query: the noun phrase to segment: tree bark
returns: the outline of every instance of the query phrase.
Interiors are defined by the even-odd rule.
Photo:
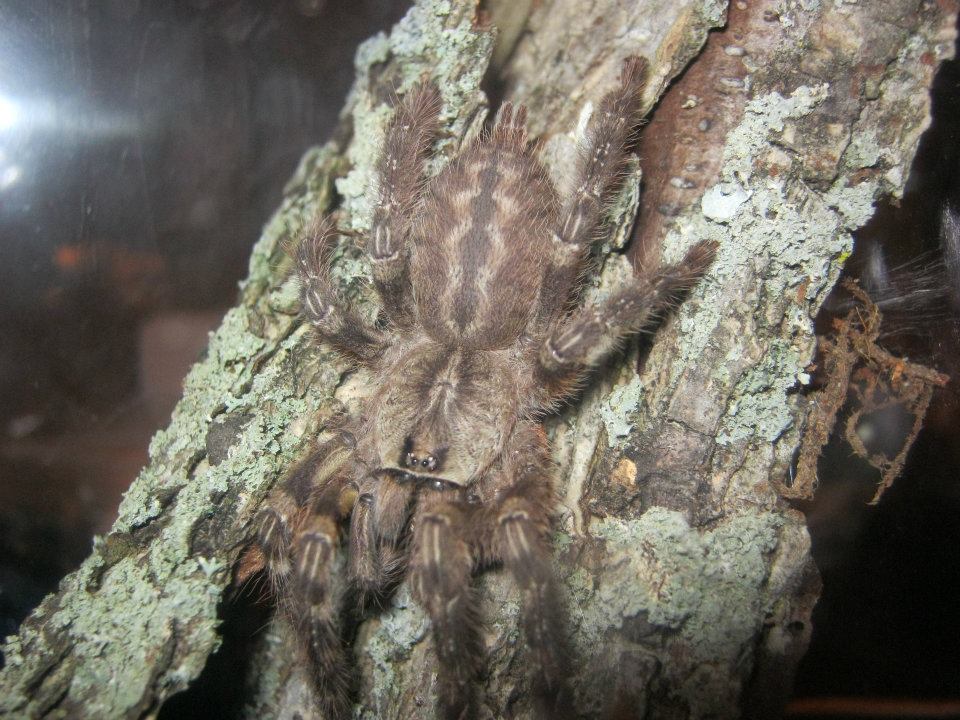
[[[220,642],[218,614],[257,510],[272,485],[340,410],[348,409],[366,378],[311,341],[299,318],[283,242],[294,240],[316,213],[340,207],[340,226],[364,230],[370,221],[369,184],[393,89],[405,90],[424,75],[439,80],[447,128],[438,164],[479,132],[487,109],[480,84],[492,55],[491,87],[529,107],[531,132],[543,140],[542,155],[561,187],[569,176],[575,141],[597,99],[614,85],[623,58],[637,53],[652,60],[648,107],[659,103],[641,141],[642,194],[639,171],[631,172],[615,206],[589,295],[596,297],[634,265],[676,260],[695,239],[716,239],[721,250],[707,278],[639,356],[635,349],[603,370],[578,403],[547,423],[561,470],[562,507],[555,543],[576,658],[577,711],[587,716],[678,718],[776,716],[808,639],[819,583],[802,514],[777,495],[774,482],[786,479],[807,409],[802,389],[815,346],[812,321],[852,250],[852,232],[866,222],[878,197],[900,195],[929,107],[927,91],[938,62],[953,55],[955,0],[876,0],[870,2],[671,0],[554,0],[486,6],[503,25],[499,47],[472,0],[420,0],[390,35],[368,40],[357,54],[357,78],[336,140],[308,152],[252,255],[241,298],[211,338],[206,358],[192,369],[169,427],[153,438],[150,462],[126,494],[115,527],[6,645],[7,666],[0,675],[0,717],[129,718],[149,717],[172,695],[191,686]],[[431,718],[433,656],[425,618],[402,586],[389,607],[360,625],[355,649],[362,679],[360,715],[371,718]],[[484,717],[530,716],[515,590],[500,571],[481,576],[487,656]],[[249,717],[311,717],[309,684],[287,629],[277,620],[264,632],[250,666]],[[349,295],[369,309],[362,252],[346,240],[335,268]]]

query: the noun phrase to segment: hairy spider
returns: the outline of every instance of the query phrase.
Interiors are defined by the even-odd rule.
[[[384,322],[370,325],[339,300],[327,272],[336,229],[329,216],[300,244],[296,255],[303,311],[320,339],[369,369],[375,381],[371,395],[333,438],[311,452],[274,491],[256,520],[256,540],[273,587],[304,645],[314,671],[319,704],[328,718],[348,715],[351,703],[349,662],[339,625],[345,593],[383,595],[405,576],[413,595],[430,616],[438,661],[436,691],[440,713],[449,719],[473,716],[482,654],[472,580],[475,570],[501,562],[519,585],[523,601],[522,622],[533,666],[533,691],[539,712],[554,718],[570,713],[564,630],[550,568],[549,530],[554,506],[554,466],[540,419],[572,395],[590,369],[694,285],[712,261],[715,247],[704,242],[693,247],[681,263],[633,278],[596,307],[577,307],[581,281],[605,206],[623,174],[631,134],[637,123],[647,63],[634,57],[624,63],[619,86],[602,99],[589,126],[572,194],[562,200],[527,145],[524,108],[505,105],[490,133],[468,147],[431,180],[424,177],[425,160],[438,127],[440,95],[433,83],[422,83],[399,104],[386,134],[368,250]],[[346,535],[346,572],[340,571],[341,535]]]

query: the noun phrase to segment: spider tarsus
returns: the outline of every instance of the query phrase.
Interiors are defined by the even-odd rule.
[[[623,63],[621,70],[620,78],[621,86],[625,90],[620,94],[635,94],[641,91],[645,87],[649,70],[649,63],[645,57],[633,55],[626,58]]]
[[[719,243],[712,240],[703,240],[692,246],[686,253],[683,259],[675,265],[663,269],[659,274],[673,278],[676,285],[688,288],[696,284],[702,277],[714,262],[719,248]]]
[[[503,147],[505,149],[517,152],[523,152],[527,145],[527,131],[526,127],[527,111],[526,106],[506,102],[500,109],[490,137],[491,144]]]
[[[260,511],[254,523],[257,528],[256,533],[257,542],[262,552],[267,565],[275,567],[285,560],[290,544],[290,534],[285,521],[279,513],[270,507]]]
[[[352,716],[352,709],[354,702],[355,678],[352,665],[337,626],[327,618],[308,618],[299,624],[300,632],[306,642],[312,677],[314,682],[314,700],[326,720],[346,720]]]
[[[637,276],[596,306],[581,309],[556,328],[544,344],[539,354],[538,379],[551,394],[545,402],[554,403],[576,388],[584,372],[604,359],[626,338],[648,329],[673,307],[699,282],[714,260],[718,245],[712,241],[701,241],[691,248],[680,263]]]

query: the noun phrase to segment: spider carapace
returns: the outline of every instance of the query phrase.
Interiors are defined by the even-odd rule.
[[[421,83],[398,104],[384,140],[371,230],[366,245],[383,321],[371,325],[338,299],[328,272],[336,228],[328,216],[299,245],[296,255],[303,311],[320,340],[369,369],[374,389],[331,439],[312,449],[270,496],[256,523],[256,541],[280,606],[301,637],[315,679],[318,703],[327,717],[348,716],[352,702],[349,653],[339,629],[346,599],[384,595],[403,578],[431,619],[437,662],[435,692],[440,716],[466,719],[476,714],[483,656],[472,577],[485,566],[503,564],[523,595],[522,623],[530,660],[534,705],[543,717],[569,716],[568,655],[559,597],[552,577],[549,535],[554,508],[554,462],[541,424],[543,417],[572,396],[590,370],[628,337],[639,332],[697,282],[714,258],[713,244],[695,244],[681,263],[636,276],[594,306],[578,307],[581,282],[606,208],[623,175],[630,139],[638,120],[647,63],[631,57],[624,64],[619,85],[601,100],[587,129],[570,195],[561,198],[527,143],[524,108],[504,105],[491,131],[465,149],[434,177],[426,179],[424,166],[439,124],[440,95],[434,83]]]

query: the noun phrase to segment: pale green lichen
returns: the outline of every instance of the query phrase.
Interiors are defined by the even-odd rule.
[[[716,28],[720,27],[727,21],[728,3],[723,0],[709,0],[698,5],[698,11],[706,27]]]
[[[606,429],[607,440],[610,447],[614,447],[630,434],[634,424],[630,418],[637,408],[644,393],[644,387],[639,375],[633,374],[627,383],[618,384],[602,402],[599,409],[599,413]]]
[[[880,160],[884,153],[884,149],[873,132],[865,131],[854,136],[848,145],[844,159],[845,165],[852,169],[874,167]]]
[[[598,581],[581,572],[571,577],[571,587],[584,601],[571,611],[580,641],[587,648],[609,628],[619,626],[626,619],[644,613],[648,623],[678,632],[690,642],[690,650],[696,657],[718,659],[737,654],[751,640],[762,617],[763,587],[768,570],[764,555],[775,547],[782,519],[772,513],[752,512],[730,517],[713,529],[705,532],[690,527],[681,513],[655,507],[633,522],[608,518],[591,523],[591,535],[605,542],[604,576]],[[590,586],[577,588],[577,578]]]
[[[755,438],[768,442],[776,441],[793,422],[793,409],[785,402],[770,402],[769,396],[784,398],[796,381],[796,375],[804,364],[799,352],[789,341],[776,340],[771,342],[760,361],[746,370],[736,383],[733,393],[733,399],[728,407],[723,423],[716,436],[716,442],[725,445]],[[791,374],[783,374],[791,368],[796,368]]]
[[[879,190],[879,183],[875,180],[862,182],[851,186],[845,181],[838,179],[824,195],[824,200],[830,207],[835,208],[842,218],[846,230],[852,231],[864,225],[874,214],[876,198]]]
[[[771,600],[767,587],[768,567],[766,557],[776,546],[783,519],[772,513],[752,511],[730,516],[708,532],[690,527],[681,513],[653,507],[637,520],[599,519],[590,524],[591,537],[603,543],[601,573],[579,565],[566,571],[567,605],[578,654],[586,671],[583,706],[600,708],[609,689],[608,676],[593,677],[588,669],[606,666],[618,653],[615,639],[625,622],[638,621],[662,639],[644,651],[635,646],[631,652],[645,652],[691,707],[701,704],[715,712],[719,695],[705,696],[712,690],[730,691],[730,677],[715,678],[716,682],[688,685],[682,680],[704,662],[726,673],[751,646]]]
[[[749,101],[742,122],[728,134],[717,193],[737,200],[721,218],[707,213],[681,218],[665,239],[666,258],[677,258],[692,238],[709,238],[719,242],[718,256],[705,282],[693,293],[708,298],[725,293],[755,307],[739,309],[753,327],[743,329],[733,341],[725,363],[714,371],[715,380],[730,389],[724,394],[737,399],[726,408],[717,439],[724,444],[752,438],[774,441],[792,424],[794,411],[787,401],[787,391],[812,354],[812,319],[838,270],[830,261],[851,248],[851,227],[843,225],[831,205],[842,206],[851,216],[862,217],[864,199],[869,188],[837,189],[830,202],[787,176],[754,178],[761,159],[770,148],[770,140],[787,129],[789,121],[812,111],[825,98],[827,86],[800,87],[787,98],[773,92]],[[701,359],[713,335],[731,309],[726,302],[707,302],[682,307],[679,316],[681,362],[671,362],[671,381],[676,381],[685,368]],[[758,283],[730,292],[742,282],[743,268],[760,262],[767,267]],[[785,320],[797,330],[760,348],[756,338],[781,336],[763,331],[764,326],[782,324]],[[802,301],[796,289],[803,284],[808,286]]]
[[[689,237],[711,238],[720,242],[719,254],[702,291],[706,297],[737,282],[745,263],[763,262],[762,285],[742,288],[743,302],[757,302],[752,314],[754,326],[731,347],[727,364],[714,371],[718,382],[735,385],[729,395],[734,398],[723,416],[717,439],[723,445],[753,438],[773,442],[792,424],[794,412],[786,396],[812,355],[812,320],[852,248],[852,231],[869,220],[879,188],[876,179],[851,185],[840,177],[822,195],[787,177],[762,176],[761,183],[753,179],[772,138],[788,130],[789,121],[813,110],[829,90],[826,86],[800,87],[787,98],[772,93],[749,101],[742,123],[728,134],[720,183],[705,194],[703,215],[683,219],[666,239],[667,248],[687,246]],[[688,308],[681,309],[682,351],[688,363],[697,361],[728,309],[721,304],[698,304],[695,319]],[[861,167],[876,162],[882,152],[870,136],[854,133],[843,158],[845,165]],[[793,330],[759,348],[753,339],[770,335],[761,328],[786,322]],[[707,201],[713,189],[718,197],[737,199],[723,207],[725,213],[710,212]],[[674,378],[678,377],[685,363],[674,363]]]
[[[367,626],[363,643],[357,646],[358,652],[369,662],[371,689],[370,697],[365,700],[363,712],[356,713],[357,717],[381,717],[384,709],[391,707],[395,702],[401,686],[397,681],[396,669],[398,660],[408,657],[415,647],[429,635],[429,620],[423,610],[411,598],[408,587],[404,584],[391,599],[389,607]]]
[[[751,98],[746,107],[741,122],[728,133],[724,149],[721,182],[739,182],[748,187],[755,170],[755,161],[767,147],[774,134],[784,133],[788,120],[806,115],[816,107],[827,97],[829,86],[823,84],[812,86],[799,86],[787,98],[775,92]]]

